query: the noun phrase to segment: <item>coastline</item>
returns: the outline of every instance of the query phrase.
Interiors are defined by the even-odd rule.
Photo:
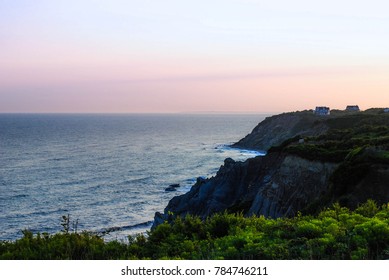
[[[126,235],[135,236],[139,234],[144,234],[153,228],[154,220],[149,221],[140,223],[135,225],[131,225],[120,227],[115,227],[103,229],[97,233],[102,234],[112,234],[112,236],[104,236],[104,240],[107,242],[118,239],[118,236],[120,237],[122,241],[127,241],[125,237]],[[241,161],[245,161],[248,159],[260,156],[265,156],[266,152],[262,151],[246,149],[244,148],[234,147],[233,144],[222,144],[218,145],[213,148],[221,152],[230,151],[238,151],[244,159]],[[200,178],[206,180],[216,176],[217,170],[221,167],[216,167],[211,170],[216,171],[210,176],[201,176],[197,178],[187,179],[192,183],[189,185],[185,184],[179,188],[174,192],[175,196],[173,197],[184,195],[189,192],[196,184],[197,179]],[[114,236],[114,234],[119,232],[121,233],[117,236]],[[166,204],[161,206],[166,207]]]
[[[198,180],[188,193],[172,198],[163,212],[157,212],[154,219],[154,227],[166,221],[172,221],[176,217],[197,216],[203,219],[225,211],[240,212],[248,216],[255,215],[273,218],[291,217],[302,211],[312,213],[339,201],[345,206],[354,209],[368,199],[373,199],[379,203],[386,203],[389,198],[389,191],[385,188],[387,164],[387,146],[382,144],[387,142],[389,116],[377,109],[361,112],[336,112],[330,117],[314,115],[312,111],[291,112],[269,117],[257,125],[251,133],[228,147],[243,150],[253,150],[257,153],[263,147],[267,148],[268,152],[242,162],[227,158],[214,177]],[[370,180],[376,181],[377,186],[371,186]],[[354,163],[350,158],[357,158]],[[364,162],[360,168],[360,161]],[[355,184],[356,179],[359,184]]]

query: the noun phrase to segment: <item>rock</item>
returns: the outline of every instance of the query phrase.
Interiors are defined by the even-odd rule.
[[[224,167],[227,168],[228,168],[234,165],[235,163],[235,161],[231,158],[226,158],[224,161]]]
[[[232,147],[262,151],[266,151],[273,146],[277,146],[282,144],[286,140],[300,135],[301,137],[308,136],[317,136],[326,132],[329,128],[326,122],[328,119],[324,119],[319,116],[314,115],[311,111],[298,112],[286,113],[269,117],[260,123],[253,129],[251,133],[236,143],[232,145]],[[332,116],[328,117],[332,119]]]
[[[165,220],[167,220],[165,216],[161,213],[160,212],[156,212],[154,217],[154,221],[151,229],[153,229],[158,225],[164,223]]]
[[[180,184],[170,184],[172,185],[168,185],[170,186],[166,188],[165,191],[170,192],[175,191],[177,190],[175,189],[180,187]]]
[[[196,180],[196,185],[201,185],[205,183],[206,183],[207,179],[203,177],[198,177]]]

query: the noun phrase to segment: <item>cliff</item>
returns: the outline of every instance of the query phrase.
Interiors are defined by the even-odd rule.
[[[299,211],[313,213],[336,202],[353,209],[371,197],[379,203],[387,203],[389,199],[389,188],[387,184],[389,177],[389,115],[369,111],[356,114],[335,114],[330,117],[318,117],[303,112],[283,114],[266,119],[255,128],[252,133],[240,141],[235,146],[264,150],[273,145],[268,151],[267,155],[250,159],[244,162],[237,162],[227,158],[214,177],[207,179],[199,179],[188,193],[173,198],[162,213],[156,213],[154,226],[177,216],[194,215],[205,218],[215,213],[226,211],[231,212],[243,212],[246,216],[261,215],[273,218],[296,215]]]
[[[262,215],[270,217],[292,216],[316,199],[318,195],[327,193],[329,179],[337,164],[330,163],[312,162],[301,158],[280,153],[272,153],[266,156],[253,158],[243,162],[237,162],[227,158],[215,177],[204,180],[199,179],[188,193],[171,199],[163,214],[157,212],[155,220],[157,224],[169,219],[169,214],[184,216],[188,214],[199,216],[204,218],[218,212],[228,211],[233,212],[242,212],[248,215]]]
[[[269,117],[268,117],[254,128],[251,133],[236,143],[231,146],[238,148],[267,151],[271,147],[280,145],[284,141],[299,135],[304,136],[316,136],[325,133],[329,128],[326,122],[331,116],[322,117],[314,115],[312,111],[304,111],[300,112],[285,113]]]

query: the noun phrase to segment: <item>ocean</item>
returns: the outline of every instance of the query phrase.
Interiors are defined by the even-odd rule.
[[[70,215],[70,225],[76,227],[78,231],[110,232],[103,237],[107,240],[117,239],[123,242],[129,234],[147,231],[151,226],[155,211],[162,211],[172,197],[187,192],[195,182],[197,177],[210,177],[215,175],[225,158],[230,157],[236,160],[243,160],[260,154],[256,152],[229,148],[228,145],[239,140],[251,131],[267,115],[209,114],[0,114],[0,240],[14,240],[22,236],[22,230],[27,229],[36,232],[56,233],[62,230],[61,217]],[[174,193],[164,191],[171,184],[181,184]]]

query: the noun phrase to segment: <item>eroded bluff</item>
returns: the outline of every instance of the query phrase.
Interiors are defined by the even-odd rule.
[[[329,116],[324,118],[319,116],[314,115],[311,111],[303,111],[301,112],[284,113],[282,114],[268,117],[254,128],[251,133],[233,145],[233,147],[266,151],[273,146],[277,146],[287,139],[299,136],[318,136],[328,131],[329,127],[326,121],[332,117]]]
[[[281,153],[272,153],[265,156],[253,158],[243,162],[236,162],[230,158],[225,160],[224,164],[220,168],[215,177],[208,179],[199,178],[195,184],[188,193],[172,198],[163,213],[156,212],[154,226],[174,217],[190,214],[204,218],[215,213],[225,211],[242,212],[248,215],[256,214],[275,218],[283,216],[292,216],[316,199],[320,195],[324,194],[328,191],[330,176],[338,164],[330,163],[314,162],[294,156]]]

